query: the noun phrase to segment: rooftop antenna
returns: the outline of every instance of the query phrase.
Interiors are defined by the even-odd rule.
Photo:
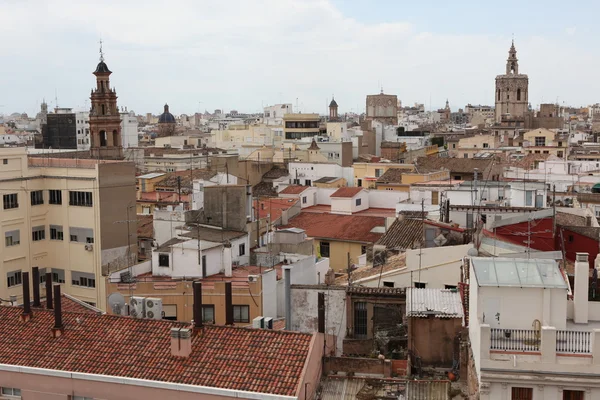
[[[58,108],[59,107],[58,102],[57,94],[57,90],[55,87],[55,108]]]

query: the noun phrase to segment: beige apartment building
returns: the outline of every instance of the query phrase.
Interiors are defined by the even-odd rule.
[[[16,295],[18,303],[22,301],[22,272],[29,271],[35,266],[40,268],[41,280],[45,280],[45,273],[51,273],[53,282],[63,285],[62,292],[105,310],[105,277],[109,271],[122,268],[127,262],[128,255],[133,259],[137,253],[136,222],[132,221],[128,239],[127,221],[135,219],[135,168],[133,163],[126,162],[86,159],[68,159],[37,157],[28,158],[25,148],[0,149],[0,184],[2,199],[0,218],[3,240],[0,246],[0,299],[7,300]]]
[[[284,123],[284,137],[286,140],[293,139],[300,139],[317,136],[320,134],[320,119],[319,114],[311,114],[286,114],[283,119]]]

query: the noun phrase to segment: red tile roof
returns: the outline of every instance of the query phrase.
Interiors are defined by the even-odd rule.
[[[153,223],[153,215],[137,215],[137,238],[154,238]]]
[[[298,201],[298,199],[284,198],[272,198],[262,198],[258,200],[254,200],[254,208],[258,207],[259,218],[265,218],[269,217],[270,221],[274,221],[281,217],[282,211],[290,208],[295,205]]]
[[[308,213],[302,212],[290,220],[288,225],[281,228],[297,227],[305,230],[308,237],[321,238],[344,241],[354,241],[370,243],[376,242],[382,235],[382,233],[374,233],[370,231],[377,226],[385,227],[385,218],[381,217],[349,215],[344,215],[321,213]]]
[[[290,185],[281,191],[280,194],[299,194],[301,193],[309,187],[307,186],[302,186],[294,185]]]
[[[344,187],[340,188],[336,191],[329,197],[333,198],[351,198],[353,197],[363,190],[363,188],[361,187]]]
[[[21,307],[0,307],[0,363],[38,368],[194,385],[290,396],[294,396],[302,379],[303,368],[309,356],[312,335],[294,332],[217,326],[208,325],[192,338],[192,353],[188,358],[171,356],[170,328],[186,324],[163,320],[138,319],[116,316],[63,312],[64,333],[59,338],[53,338],[50,333],[54,322],[53,313],[45,310],[35,311],[31,321],[20,322]]]
[[[102,314],[102,311],[75,298],[65,294],[61,294],[61,300],[62,310],[65,312],[92,313],[93,314]],[[33,301],[31,301],[34,314],[39,309],[46,309],[46,298],[42,297],[40,302],[42,307],[33,307]]]

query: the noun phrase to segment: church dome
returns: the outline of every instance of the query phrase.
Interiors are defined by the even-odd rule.
[[[338,107],[338,105],[336,101],[334,100],[336,99],[332,99],[329,105],[330,109],[332,107]]]
[[[176,123],[175,117],[169,112],[169,108],[168,104],[165,104],[163,114],[160,115],[158,121],[160,123]]]
[[[94,73],[111,73],[106,64],[104,61],[100,61],[98,64]]]

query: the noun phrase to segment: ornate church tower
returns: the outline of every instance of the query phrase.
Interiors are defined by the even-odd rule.
[[[334,98],[332,96],[332,99],[329,105],[329,120],[330,122],[334,122],[338,120],[338,105]]]
[[[511,118],[523,118],[528,110],[528,76],[524,74],[519,74],[519,69],[516,49],[513,40],[509,53],[506,66],[506,73],[503,75],[498,75],[496,78],[495,122],[500,123],[504,114],[510,114]]]
[[[97,158],[118,159],[122,158],[121,119],[117,105],[117,97],[115,89],[111,89],[109,79],[111,72],[104,61],[101,43],[100,48],[100,60],[93,74],[96,76],[97,87],[91,91],[91,104],[89,126],[90,124],[91,144],[90,149],[92,157]]]

